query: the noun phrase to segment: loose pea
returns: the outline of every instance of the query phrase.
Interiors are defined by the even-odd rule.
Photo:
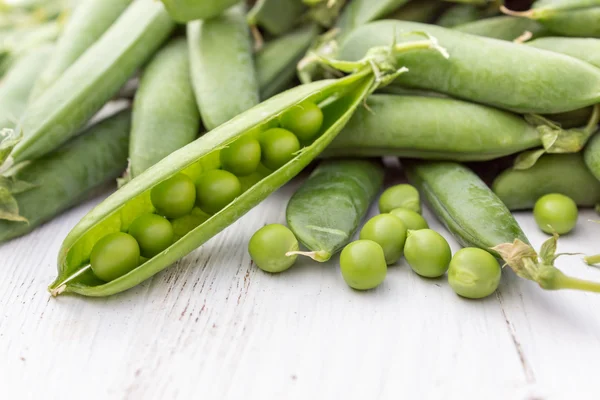
[[[242,189],[241,184],[238,178],[230,172],[222,170],[210,170],[203,173],[200,177],[197,184],[196,190],[198,206],[205,212],[211,214],[215,214],[230,203],[242,193]]]
[[[283,115],[280,121],[282,127],[294,133],[301,141],[311,141],[319,132],[323,122],[323,112],[317,105],[311,102],[307,102],[302,104],[295,106]]]
[[[248,250],[251,257],[257,266],[264,271],[274,273],[285,271],[291,267],[296,261],[297,255],[289,256],[285,253],[298,251],[299,246],[298,241],[290,229],[280,224],[271,224],[265,226],[257,231],[249,241]]]
[[[263,132],[260,136],[260,143],[262,151],[261,161],[269,169],[275,170],[284,165],[292,159],[297,151],[300,150],[300,144],[297,137],[291,132],[287,130],[279,128],[274,128]]]
[[[576,203],[570,198],[561,194],[553,193],[555,194],[548,194],[539,198],[535,204],[533,212],[536,223],[543,232],[551,234],[555,232],[559,234],[565,234],[570,232],[576,225],[578,217],[578,211]]]
[[[418,213],[412,210],[405,208],[397,208],[390,211],[390,215],[391,214],[401,219],[404,224],[408,230],[415,230],[426,229],[429,227],[427,221]]]
[[[380,214],[370,219],[363,227],[360,232],[360,239],[371,240],[380,245],[383,249],[386,262],[389,265],[393,264],[399,260],[402,254],[406,238],[407,229],[401,219],[391,214]]]
[[[450,263],[448,274],[448,281],[453,290],[459,295],[467,298],[476,299],[486,297],[493,293],[497,288],[499,284],[501,276],[501,269],[497,260],[488,252],[478,248],[464,248],[455,253]]]
[[[191,211],[194,206],[196,195],[196,191],[193,181],[186,175],[182,174],[178,174],[159,184],[151,190],[151,200],[158,213],[168,218],[177,218],[187,214]]]
[[[425,277],[432,278],[442,276],[448,269],[452,254],[450,247],[446,240],[438,233],[430,229],[423,229],[415,231],[408,231],[407,237],[404,250],[406,260],[414,271],[418,274]]]
[[[139,245],[142,257],[151,258],[158,254],[167,248],[173,243],[174,233],[172,225],[168,220],[163,217],[153,214],[144,214],[134,220],[129,229],[129,234],[135,238]]]
[[[261,157],[261,147],[257,140],[252,138],[247,137],[239,139],[220,152],[220,159],[223,169],[229,171],[237,176],[248,176],[255,172],[260,163]]]
[[[420,198],[418,190],[414,186],[407,184],[399,184],[386,189],[381,196],[379,200],[379,209],[381,213],[388,213],[396,208],[405,208],[421,214]]]
[[[138,244],[134,237],[126,233],[117,232],[105,236],[96,243],[93,248],[90,257],[91,269],[97,277],[106,282],[114,280],[136,268],[139,264],[140,254],[140,249]]]
[[[387,268],[384,251],[380,245],[373,241],[369,240],[358,240],[347,245],[342,251],[340,257],[340,267],[342,275],[347,284],[351,287],[358,290],[368,290],[376,287],[384,281],[387,273]]]

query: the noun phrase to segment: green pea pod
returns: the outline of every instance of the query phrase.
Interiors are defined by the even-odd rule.
[[[156,54],[146,68],[140,80],[139,88],[136,94],[133,107],[133,119],[129,151],[130,171],[131,177],[135,177],[168,155],[191,142],[198,136],[200,125],[200,118],[197,108],[191,83],[188,51],[186,39],[180,38],[172,41]]]
[[[564,129],[569,129],[586,125],[591,118],[594,110],[594,106],[589,106],[591,107],[587,107],[563,113],[551,114],[545,115],[546,118],[557,123]]]
[[[533,37],[538,37],[547,33],[545,29],[539,22],[526,19],[509,16],[498,16],[462,24],[455,26],[454,29],[469,34],[509,41],[517,39],[527,32],[530,32]]]
[[[438,0],[412,0],[385,17],[385,19],[395,19],[409,21],[428,23],[434,20],[441,10],[445,7],[444,3]]]
[[[517,112],[545,114],[569,111],[600,103],[600,70],[580,60],[559,54],[509,42],[480,37],[436,26],[404,21],[379,21],[355,29],[341,44],[338,58],[345,60],[354,60],[362,58],[370,48],[392,43],[394,37],[398,43],[411,39],[407,32],[424,31],[436,37],[442,47],[446,48],[452,57],[442,61],[439,56],[417,52],[402,55],[402,64],[407,66],[411,72],[400,77],[397,83],[402,85],[441,92],[457,97]]]
[[[493,190],[511,210],[517,210],[532,209],[536,201],[544,195],[552,193],[561,193],[571,198],[580,206],[592,206],[600,201],[600,183],[588,169],[581,154],[555,154],[542,156],[535,165],[528,169],[522,170],[511,168],[500,174],[494,181],[492,185]],[[594,146],[590,144],[587,151]]]
[[[171,17],[174,20],[180,23],[186,23],[194,20],[214,18],[222,13],[227,9],[240,1],[241,0],[161,0],[164,4]]]
[[[134,73],[160,46],[174,28],[174,24],[161,3],[151,0],[136,0],[98,41],[87,51],[47,90],[29,105],[16,131],[23,133],[23,138],[12,151],[12,161],[17,162],[38,158],[56,148],[78,132],[81,127],[107,102]]]
[[[584,152],[584,160],[589,170],[600,182],[600,135],[596,134],[589,142]],[[597,203],[600,203],[600,195],[598,195]]]
[[[407,3],[409,0],[352,0],[345,8],[339,18],[336,26],[344,35],[352,31],[356,28],[375,20],[382,18]]]
[[[188,24],[187,31],[188,43],[190,51],[191,70],[193,86],[204,125],[207,129],[211,130],[253,106],[259,102],[259,89],[255,71],[249,32],[245,21],[242,5],[230,9],[220,16],[209,20],[192,22]]]
[[[305,52],[316,37],[318,33],[318,28],[315,24],[310,24],[266,43],[256,55],[255,60],[258,82],[262,99],[267,99],[287,88],[296,75],[295,66],[302,58]]]
[[[300,18],[307,9],[302,0],[258,0],[248,12],[247,17],[247,23],[252,26],[259,26],[267,32],[273,35],[278,36],[287,32],[300,22]]]
[[[33,50],[21,57],[7,73],[0,86],[0,128],[13,128],[22,115],[26,108],[31,90],[36,79],[51,55],[53,49],[50,45],[46,45]]]
[[[118,18],[125,9],[131,4],[132,0],[85,0],[78,5],[69,19],[58,41],[56,50],[52,58],[37,81],[32,94],[32,98],[37,97],[56,81],[87,49],[101,37]]]
[[[346,159],[322,162],[303,185],[291,198],[287,206],[286,213],[287,224],[298,240],[308,248],[311,252],[293,252],[297,254],[307,256],[319,262],[326,262],[349,242],[366,214],[370,205],[380,190],[383,182],[384,170],[381,164],[365,160],[358,160]]]
[[[512,11],[503,6],[501,9],[505,14],[515,16],[528,18],[539,22],[551,31],[564,36],[589,37],[600,37],[600,5],[600,1],[596,0],[554,0],[546,1],[536,1],[530,10],[521,12]]]
[[[519,116],[490,107],[449,98],[418,96],[378,94],[369,97],[367,101],[368,108],[359,109],[343,130],[326,150],[325,156],[399,156],[424,159],[467,161],[490,160],[542,145],[536,129]]]
[[[567,276],[553,266],[555,259],[560,255],[556,254],[558,234],[551,238],[542,245],[539,254],[532,248],[522,230],[506,206],[485,184],[480,178],[467,168],[459,164],[444,162],[432,163],[406,162],[406,167],[409,178],[420,190],[438,217],[462,245],[478,247],[504,260],[519,277],[537,282],[545,290],[571,289],[600,292],[600,284]]]
[[[436,24],[444,27],[451,28],[476,21],[482,18],[480,8],[470,4],[459,4],[461,5],[456,5],[450,8],[443,13],[436,22]]]
[[[544,37],[525,43],[529,46],[564,54],[580,59],[600,68],[600,39],[590,38],[574,38],[552,37]]]
[[[0,242],[28,233],[39,225],[84,200],[98,187],[115,178],[123,171],[127,163],[127,151],[130,122],[130,111],[124,111],[90,127],[80,135],[54,151],[34,161],[15,165],[0,178]]]

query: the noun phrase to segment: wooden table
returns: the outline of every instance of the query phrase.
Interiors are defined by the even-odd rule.
[[[324,266],[304,260],[285,273],[269,276],[253,266],[245,248],[251,235],[264,224],[284,221],[286,201],[300,182],[299,178],[277,192],[228,229],[166,271],[124,294],[102,299],[67,296],[52,299],[45,289],[55,276],[55,260],[61,242],[73,225],[104,196],[71,210],[27,236],[0,246],[0,389],[4,398],[21,399],[366,399],[600,399],[600,295],[570,291],[548,292],[506,270],[498,293],[482,301],[470,301],[457,297],[444,279],[426,280],[413,273],[404,261],[389,269],[385,283],[375,290],[361,293],[349,289],[341,278],[336,260]],[[599,217],[589,210],[582,214],[576,231],[560,240],[560,252],[600,252],[600,226],[587,220]],[[585,266],[579,256],[561,258],[557,265],[570,274],[600,280],[600,271]],[[539,246],[546,236],[537,229],[529,212],[516,215],[534,245]],[[460,247],[426,209],[428,221],[449,239],[454,251]]]

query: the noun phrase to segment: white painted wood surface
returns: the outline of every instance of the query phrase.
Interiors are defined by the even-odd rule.
[[[55,260],[61,241],[76,222],[102,198],[98,198],[68,212],[25,237],[0,246],[0,398],[25,399],[435,399],[600,399],[600,295],[569,291],[547,292],[505,270],[498,294],[479,302],[457,298],[445,279],[427,280],[416,276],[404,262],[390,268],[385,283],[374,291],[360,293],[347,288],[340,275],[336,261],[323,265],[303,261],[281,275],[268,275],[253,267],[246,251],[247,240],[265,223],[283,222],[287,200],[302,179],[296,179],[225,231],[163,273],[124,294],[102,299],[67,296],[52,299],[45,290],[55,275]],[[597,216],[590,211],[582,214],[575,233],[561,239],[559,251],[600,252],[600,226],[586,221]],[[568,273],[600,280],[600,271],[585,266],[579,257],[561,258],[557,264]],[[546,237],[538,231],[529,213],[516,215],[534,244],[538,247]],[[434,229],[451,238],[426,209],[425,214]],[[453,251],[460,247],[451,239]]]

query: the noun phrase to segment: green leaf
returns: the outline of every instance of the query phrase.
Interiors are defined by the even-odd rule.
[[[6,160],[12,151],[12,150],[19,142],[22,138],[21,131],[16,131],[12,129],[0,129],[0,166]]]
[[[9,191],[6,187],[0,186],[0,220],[5,220],[19,222],[28,222],[26,218],[22,217],[19,213],[19,209],[18,204],[16,200]]]
[[[557,248],[557,243],[559,235],[555,232],[552,237],[547,240],[542,244],[539,254],[539,256],[544,264],[552,265],[554,261]]]
[[[520,154],[515,160],[514,165],[514,169],[519,170],[525,170],[533,167],[538,160],[542,156],[546,153],[546,149],[539,149],[537,150],[526,151]]]

